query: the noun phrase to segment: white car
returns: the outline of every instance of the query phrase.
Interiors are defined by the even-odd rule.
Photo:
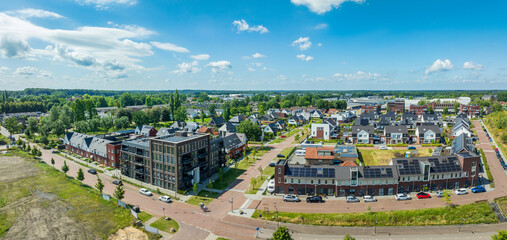
[[[348,203],[359,202],[361,201],[357,198],[353,196],[347,196],[346,201]]]
[[[455,190],[456,195],[463,195],[468,194],[468,193],[467,189],[463,188],[462,188]]]
[[[168,203],[172,202],[171,198],[168,196],[160,196],[159,199],[160,201]]]
[[[288,202],[300,202],[300,198],[299,200],[298,196],[292,194],[288,194],[283,197],[283,201]]]
[[[405,194],[396,194],[395,198],[397,198],[395,199],[399,201],[404,200],[411,200],[411,197]]]
[[[385,146],[381,146],[380,145],[379,150],[386,150],[389,149]]]
[[[152,192],[147,189],[143,188],[139,190],[139,192],[144,195],[148,196],[152,196],[153,195]]]
[[[368,195],[367,195],[363,197],[363,201],[366,202],[377,202],[377,199],[375,197]]]

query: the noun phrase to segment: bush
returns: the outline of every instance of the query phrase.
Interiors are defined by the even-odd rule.
[[[375,145],[371,144],[355,144],[356,147],[372,147]]]
[[[387,147],[408,147],[408,144],[388,144]]]

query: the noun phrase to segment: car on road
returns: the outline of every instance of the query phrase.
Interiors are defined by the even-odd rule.
[[[283,197],[283,201],[288,202],[299,202],[301,201],[298,196],[291,194],[287,194]]]
[[[96,175],[94,174],[97,174],[97,171],[94,169],[90,169],[89,168],[88,173]]]
[[[284,158],[286,157],[282,154],[277,154],[277,157],[280,158]]]
[[[323,197],[317,196],[311,196],[313,197],[308,197],[306,200],[307,203],[321,203],[325,201],[321,198]]]
[[[440,197],[444,197],[444,195],[447,195],[448,197],[449,193],[442,191],[437,191],[436,195],[440,198]]]
[[[471,189],[472,193],[475,193],[486,192],[486,190],[484,186],[477,186]]]
[[[147,189],[143,188],[139,190],[140,193],[146,196],[151,196],[153,195],[152,192]]]
[[[112,183],[116,185],[121,185],[119,186],[123,185],[122,181],[120,180],[116,180],[118,179],[112,181]]]
[[[346,198],[346,202],[349,203],[360,202],[360,200],[354,196],[349,196]]]
[[[159,199],[160,201],[168,203],[172,202],[171,198],[168,196],[160,196]]]
[[[404,200],[411,200],[411,197],[405,194],[401,193],[402,194],[396,194],[395,198],[397,198],[395,199],[399,201]]]
[[[462,188],[455,190],[456,195],[463,195],[468,194],[468,193],[467,189],[463,188]]]
[[[59,151],[55,150],[52,151],[53,154],[60,153]]]
[[[286,138],[286,135],[282,135],[281,138]]]
[[[424,192],[420,192],[416,194],[416,195],[418,199],[422,199],[431,198],[430,194]]]
[[[367,195],[363,197],[363,201],[366,202],[377,202],[377,199],[375,197],[368,195]]]
[[[380,145],[379,150],[388,150],[387,146],[381,146]]]
[[[413,146],[411,146],[407,148],[409,149],[407,150],[415,150],[417,148]]]
[[[269,167],[275,167],[276,163],[275,165],[275,162],[271,162],[270,164],[269,162]]]

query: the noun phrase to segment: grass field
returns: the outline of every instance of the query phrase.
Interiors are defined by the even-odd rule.
[[[377,219],[378,221],[377,226],[415,226],[438,225],[447,225],[460,224],[464,216],[463,224],[497,223],[498,219],[487,202],[481,202],[461,206],[411,210],[401,211],[377,212],[349,213],[328,213],[324,214],[318,213],[296,213],[278,212],[278,217],[277,221],[298,224],[333,226],[374,226]],[[252,217],[258,219],[260,214],[264,220],[272,220],[277,214],[273,211],[266,211],[256,210]]]
[[[492,174],[490,170],[489,164],[485,155],[483,149],[480,149],[481,156],[483,161],[485,172],[486,170],[487,177],[490,182],[490,186],[493,188],[495,187],[494,180]]]
[[[203,190],[198,193],[198,196],[193,196],[185,202],[196,206],[199,206],[199,203],[204,203],[205,205],[209,205],[208,204],[219,196],[219,193],[206,191],[207,190]]]
[[[149,226],[154,227],[160,230],[165,232],[172,233],[171,230],[173,227],[175,231],[174,233],[178,231],[179,230],[179,226],[178,222],[173,219],[169,220],[167,220],[163,218],[159,218]]]
[[[247,194],[256,194],[259,189],[260,188],[267,178],[267,176],[263,176],[262,174],[254,178],[256,179],[255,186],[250,185],[248,188],[245,192]]]
[[[63,173],[46,164],[31,160],[25,160],[26,164],[21,167],[11,167],[7,170],[20,177],[14,180],[0,181],[0,239],[6,234],[13,234],[15,224],[23,224],[21,228],[34,230],[48,226],[49,230],[52,226],[66,225],[56,233],[48,233],[57,238],[69,231],[80,232],[85,235],[67,236],[80,238],[94,236],[93,238],[106,238],[118,230],[129,225],[133,222],[133,218],[129,211],[103,199],[98,191],[72,178],[68,177]],[[41,210],[41,217],[31,216],[35,220],[28,222],[24,221],[20,222],[15,220],[19,218],[23,219],[25,210],[33,214],[37,209]],[[20,157],[34,159],[27,154],[18,150],[2,156],[0,160],[5,156]],[[16,173],[17,169],[24,174]],[[9,208],[1,209],[8,204]],[[36,172],[32,175],[28,174]]]
[[[495,142],[499,145],[497,146],[505,155],[507,152],[507,142],[502,142],[502,138],[501,140],[502,135],[507,135],[507,126],[505,126],[505,121],[503,121],[504,124],[503,129],[497,129],[498,125],[502,125],[498,122],[502,119],[507,119],[507,114],[506,110],[501,112],[496,112],[487,116],[487,117],[483,122],[486,126],[489,132],[490,136],[494,138]]]
[[[503,214],[506,215],[507,213],[507,197],[503,197],[505,198],[501,198],[495,199],[495,201],[500,208]]]
[[[140,219],[142,223],[143,221],[143,223],[147,221],[153,217],[152,215],[146,212],[143,211],[139,213],[138,214],[139,221]]]
[[[404,150],[406,149],[398,150],[389,150],[369,149],[358,149],[358,151],[362,156],[362,158],[366,166],[385,165],[389,164],[390,160],[393,158],[397,157],[396,153],[397,154],[401,154],[402,156],[406,152],[412,150]],[[431,156],[430,149],[418,149],[419,156]]]

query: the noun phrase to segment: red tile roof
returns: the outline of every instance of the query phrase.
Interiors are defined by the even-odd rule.
[[[341,164],[339,165],[342,166],[346,166],[351,167],[358,166],[355,162],[351,161],[346,161]]]
[[[311,147],[307,148],[306,149],[305,158],[308,159],[323,159],[321,160],[330,159],[330,160],[334,159],[334,152],[333,154],[334,147],[322,147],[318,148]],[[332,155],[318,155],[318,152],[322,150],[331,151],[332,153]]]

